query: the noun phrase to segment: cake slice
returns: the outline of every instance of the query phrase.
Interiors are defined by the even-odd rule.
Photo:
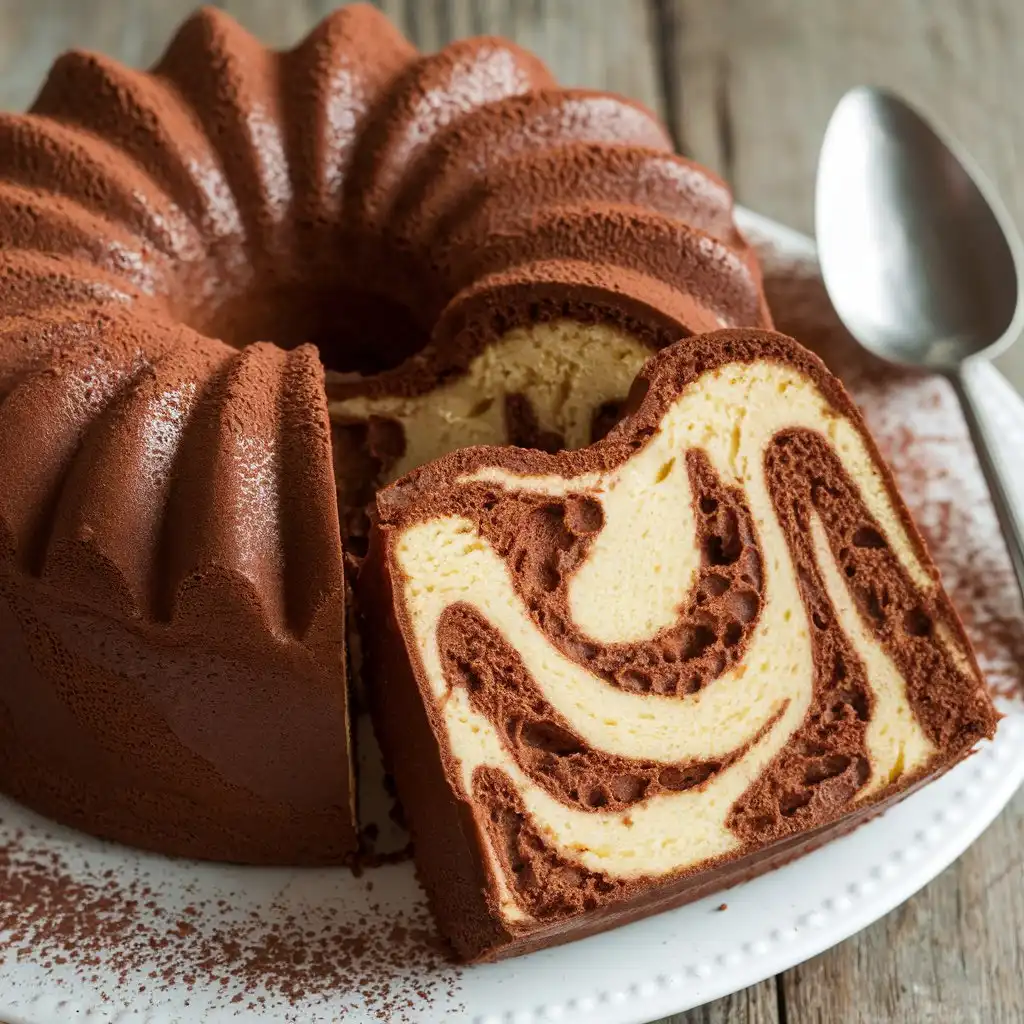
[[[890,476],[849,397],[816,357],[785,336],[762,331],[722,331],[679,342],[653,357],[635,381],[627,416],[606,439],[579,451],[552,454],[513,448],[468,448],[414,471],[380,493],[369,555],[360,578],[376,725],[412,830],[419,874],[443,932],[462,959],[493,959],[561,942],[699,897],[768,869],[850,829],[965,757],[980,739],[992,736],[998,719],[962,628]]]

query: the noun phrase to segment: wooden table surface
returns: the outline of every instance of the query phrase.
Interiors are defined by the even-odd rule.
[[[422,48],[433,49],[455,37],[483,33],[505,34],[540,54],[565,83],[614,89],[647,103],[668,121],[683,151],[714,168],[732,182],[740,202],[803,230],[811,228],[813,168],[827,115],[846,88],[865,81],[894,87],[944,122],[969,149],[1000,190],[1019,223],[1024,224],[1024,2],[1020,0],[502,0],[382,0],[380,4]],[[1024,793],[968,852],[931,885],[879,923],[812,961],[729,998],[669,1019],[674,1024],[858,1024],[1024,1021]],[[188,0],[0,0],[0,108],[27,106],[55,54],[73,45],[99,49],[138,66],[152,61],[192,3]],[[335,5],[329,0],[229,0],[220,4],[268,42],[288,45]],[[1002,363],[1009,378],[1024,391],[1023,344]]]

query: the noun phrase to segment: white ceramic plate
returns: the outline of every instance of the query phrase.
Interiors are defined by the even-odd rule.
[[[447,1018],[505,1024],[550,1021],[620,1024],[649,1021],[743,988],[822,951],[879,918],[937,875],[981,833],[1024,780],[1024,702],[1017,673],[1024,660],[1024,633],[1003,548],[952,397],[941,381],[897,378],[854,360],[825,303],[808,240],[746,212],[742,223],[763,251],[768,287],[780,325],[825,353],[848,380],[894,468],[960,607],[1005,714],[996,739],[948,775],[854,833],[782,869],[710,899],[587,940],[497,965],[458,969],[445,962],[432,943],[430,924],[408,862],[374,869],[357,878],[345,870],[266,870],[172,861],[100,842],[51,824],[8,801],[0,800],[0,1017],[7,1024],[66,1024],[71,1020],[173,1024],[237,1022],[436,1021]],[[1008,446],[1024,449],[1024,405],[993,369],[991,411]]]

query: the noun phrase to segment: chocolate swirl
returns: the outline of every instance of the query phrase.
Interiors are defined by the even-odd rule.
[[[778,336],[722,334],[683,343],[655,359],[641,377],[639,407],[602,442],[582,452],[551,456],[480,449],[452,457],[407,478],[383,496],[380,507],[415,658],[449,752],[453,783],[474,801],[504,875],[493,882],[509,921],[571,912],[553,894],[566,870],[600,903],[627,897],[644,880],[682,876],[818,828],[914,784],[952,744],[959,754],[990,728],[985,699],[956,621],[847,398],[808,355]],[[928,695],[918,666],[927,666],[944,698]]]
[[[569,604],[569,583],[575,570],[586,560],[593,539],[603,527],[602,503],[592,496],[574,494],[558,500],[526,494],[503,495],[494,508],[476,521],[480,530],[509,564],[517,590],[535,624],[559,651],[613,685],[629,692],[674,695],[692,694],[741,661],[760,612],[763,583],[762,556],[750,513],[740,489],[724,486],[705,455],[693,449],[682,458],[669,460],[658,472],[666,477],[677,469],[677,460],[689,475],[701,563],[688,601],[680,607],[677,622],[645,642],[601,643],[587,636],[573,621]]]

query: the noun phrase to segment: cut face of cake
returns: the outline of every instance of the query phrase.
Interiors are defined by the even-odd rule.
[[[603,440],[579,451],[554,454],[505,448],[465,449],[413,472],[383,491],[359,588],[367,621],[375,722],[414,835],[418,868],[442,929],[464,959],[489,959],[559,942],[690,900],[774,866],[853,826],[963,758],[998,721],[961,627],[887,471],[850,400],[819,361],[781,334],[726,330],[682,341],[652,358],[633,386],[629,415]]]

